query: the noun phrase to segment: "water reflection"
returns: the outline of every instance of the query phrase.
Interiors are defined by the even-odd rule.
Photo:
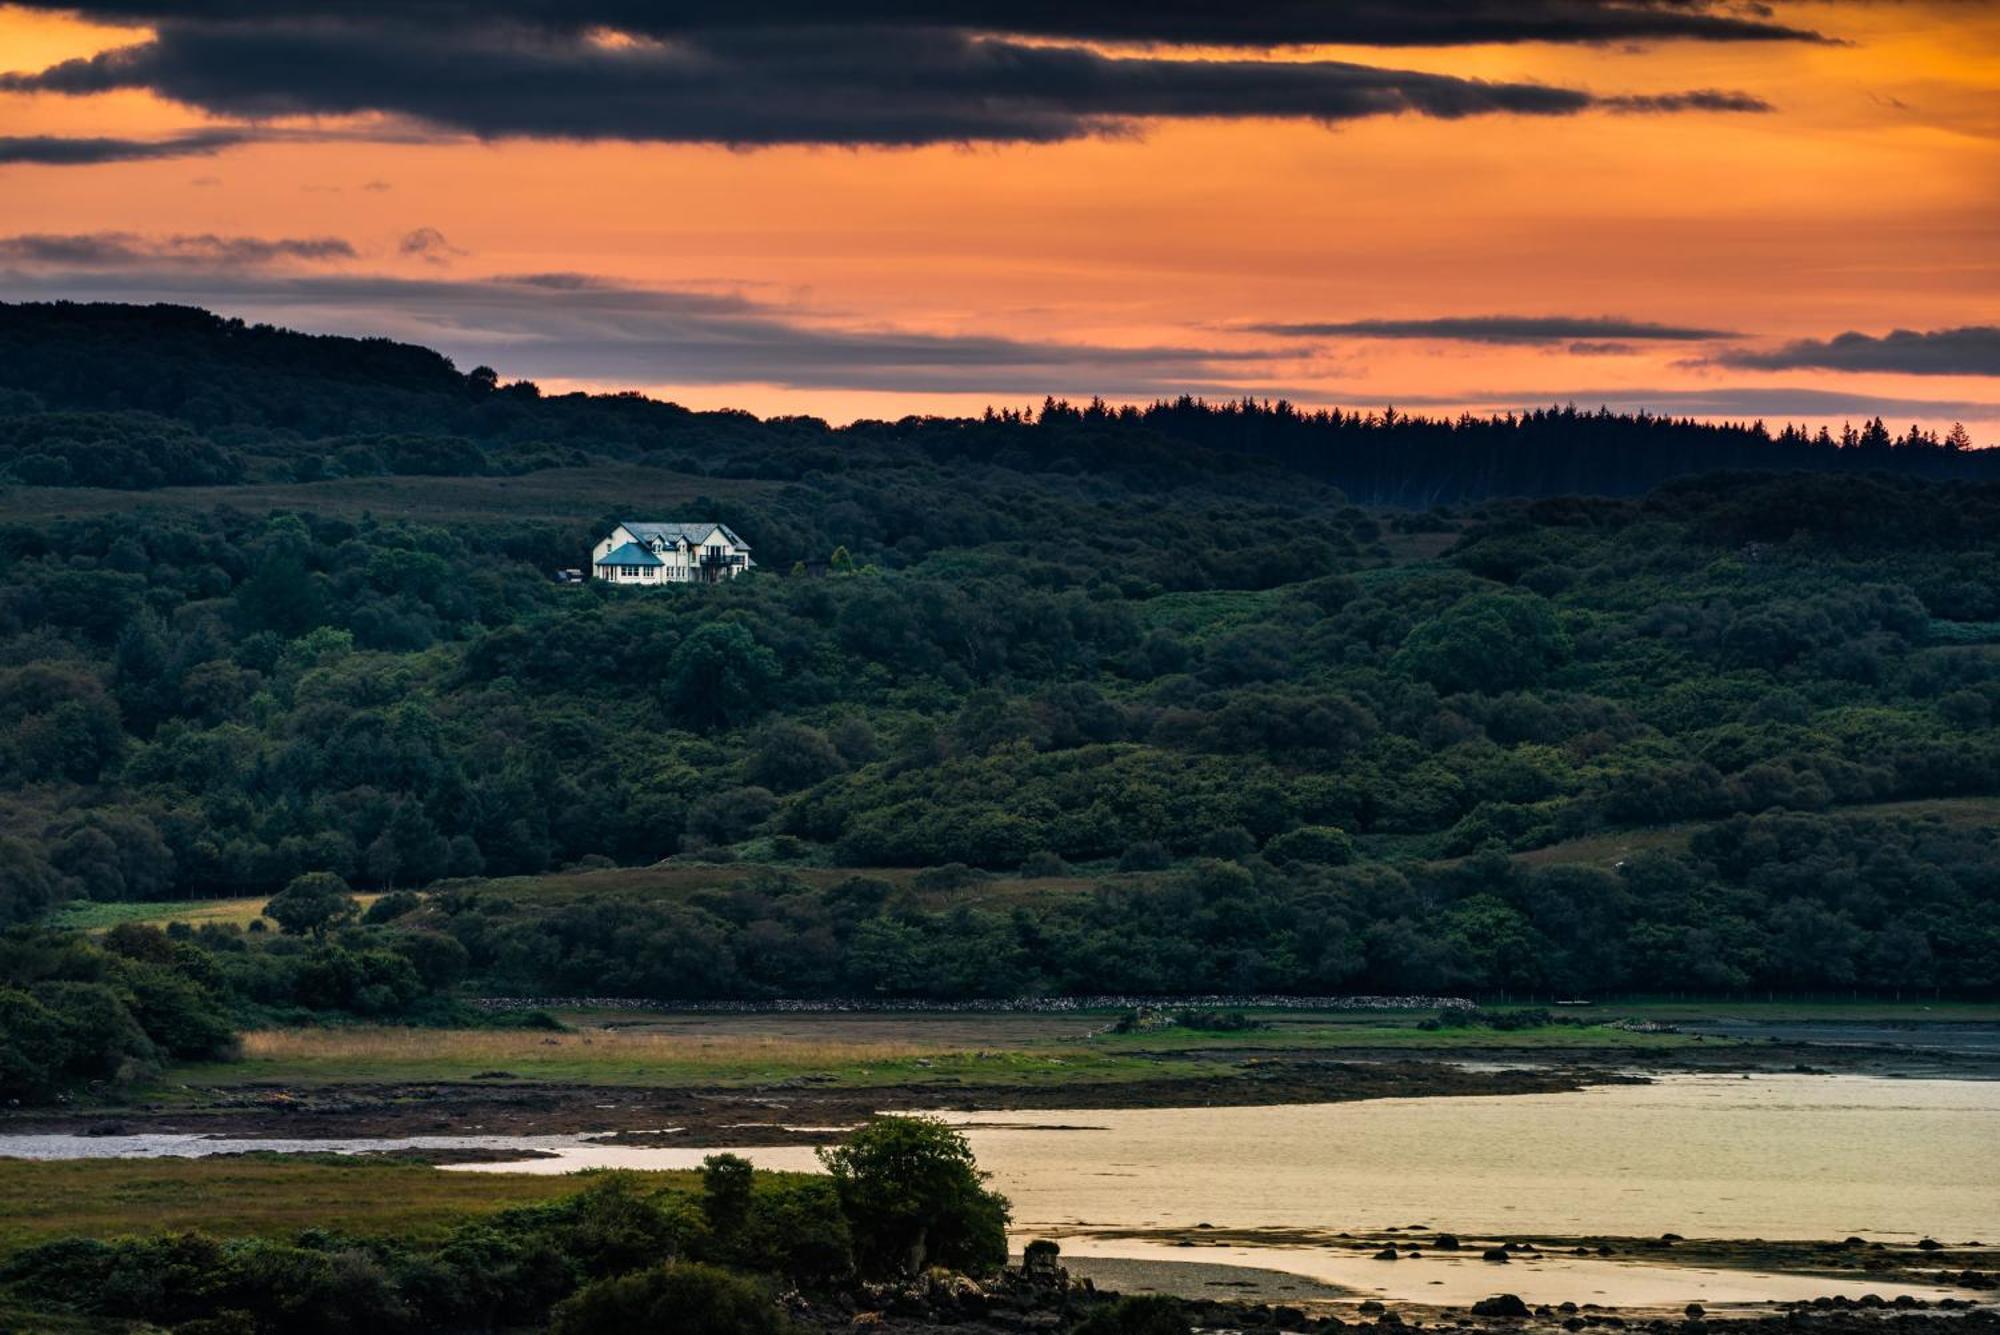
[[[956,1113],[981,1163],[1013,1202],[1020,1235],[1061,1234],[1070,1253],[1146,1260],[1193,1259],[1285,1270],[1388,1298],[1458,1304],[1503,1288],[1532,1302],[1569,1300],[1624,1305],[1809,1297],[1839,1290],[1842,1281],[1555,1256],[1498,1267],[1437,1253],[1391,1263],[1334,1247],[1188,1247],[1089,1234],[1208,1223],[1228,1229],[1372,1230],[1422,1225],[1477,1237],[1682,1234],[1710,1238],[2000,1238],[2000,1083],[1804,1076],[1700,1077],[1548,1095],[1378,1100],[1329,1105],[1038,1112],[1031,1118]],[[518,1148],[547,1158],[450,1166],[449,1171],[563,1173],[589,1168],[694,1168],[714,1147],[606,1144],[578,1135],[252,1140],[164,1134],[124,1137],[0,1136],[0,1154],[40,1158]],[[808,1146],[736,1149],[762,1168],[802,1171],[818,1168]],[[1883,1297],[1935,1295],[1922,1287],[1870,1286]]]

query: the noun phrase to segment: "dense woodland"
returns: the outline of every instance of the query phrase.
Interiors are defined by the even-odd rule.
[[[792,480],[905,468],[928,461],[1070,475],[1137,469],[1155,483],[1190,483],[1215,470],[1217,456],[1319,478],[1361,503],[1418,507],[1504,495],[1634,495],[1673,477],[1725,469],[1891,472],[1910,477],[2000,480],[2000,454],[1977,450],[1962,427],[1940,435],[1876,421],[1839,425],[1723,423],[1557,407],[1494,418],[1434,419],[1395,411],[1300,411],[1285,403],[1207,403],[1187,398],[1140,408],[1046,402],[1037,409],[995,409],[979,420],[912,418],[832,429],[814,417],[757,419],[743,412],[697,412],[633,395],[543,396],[531,381],[503,382],[485,366],[464,375],[435,351],[385,340],[314,336],[227,320],[186,307],[0,303],[0,452],[5,474],[25,483],[133,488],[325,477],[515,474],[605,457],[730,477]]]
[[[1186,405],[853,426],[694,413],[636,398],[547,399],[414,348],[262,331],[174,309],[0,307],[0,608],[0,919],[32,924],[69,902],[268,896],[313,873],[365,890],[434,889],[368,925],[67,948],[23,928],[6,954],[14,1007],[171,974],[224,1013],[293,1007],[395,1015],[454,989],[663,997],[942,996],[1218,990],[1548,993],[1857,989],[1989,996],[2000,990],[2000,830],[1962,800],[2000,797],[2000,483],[1935,477],[1990,474],[1997,456],[1909,435],[1862,444],[1565,411],[1501,423],[1439,424]],[[720,518],[750,541],[762,569],[727,586],[634,590],[555,584],[622,507],[582,483],[546,516],[403,522],[314,505],[320,479],[403,474],[539,478],[549,497],[602,458],[691,478],[674,518]],[[749,882],[690,895],[539,894],[515,876],[667,859],[764,865]],[[1433,449],[1492,469],[1437,473],[1445,508],[1367,510],[1323,479]],[[1601,834],[1676,828],[1615,868],[1513,858]],[[136,491],[109,514],[74,497],[192,482],[217,492]],[[206,1030],[166,1037],[139,1026],[154,1048],[202,1050]],[[867,869],[930,868],[920,895]],[[829,891],[798,879],[810,868],[854,868]]]

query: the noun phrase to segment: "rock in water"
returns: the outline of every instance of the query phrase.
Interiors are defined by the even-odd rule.
[[[1474,1316],[1516,1318],[1525,1318],[1531,1315],[1530,1310],[1521,1298],[1513,1294],[1501,1294],[1475,1303],[1470,1310]]]

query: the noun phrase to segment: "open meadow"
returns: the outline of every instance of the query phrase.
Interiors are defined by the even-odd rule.
[[[1076,1088],[1123,1082],[1228,1077],[1263,1059],[1385,1052],[1414,1059],[1465,1053],[1660,1053],[1694,1046],[1692,1037],[1587,1024],[1518,1030],[1419,1029],[1414,1015],[1401,1024],[1380,1016],[1272,1014],[1265,1028],[1216,1032],[1180,1027],[1122,1034],[1106,1032],[1114,1013],[881,1015],[564,1013],[569,1032],[488,1029],[446,1030],[359,1026],[254,1030],[243,1035],[241,1057],[226,1063],[178,1065],[168,1076],[173,1083],[206,1086],[478,1081],[673,1087],[739,1087],[803,1081],[826,1087],[950,1086]]]

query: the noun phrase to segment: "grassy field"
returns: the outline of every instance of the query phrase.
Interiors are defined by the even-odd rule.
[[[1602,832],[1515,855],[1519,863],[1533,867],[1581,864],[1609,868],[1641,852],[1660,849],[1683,851],[1694,834],[1707,826],[1707,822],[1691,822],[1636,830]],[[1834,814],[1857,817],[1896,818],[1934,818],[1953,828],[1984,825],[2000,822],[2000,797],[1971,797],[1878,803],[1834,808]]]
[[[917,868],[842,868],[738,862],[734,863],[663,863],[645,867],[621,867],[482,880],[477,886],[528,904],[559,905],[586,898],[681,900],[701,890],[732,887],[760,875],[782,874],[823,890],[856,875],[878,879],[912,893],[923,906],[1009,907],[1088,893],[1101,885],[1142,887],[1168,873],[1126,873],[1080,870],[1063,876],[1029,877],[998,874],[955,889],[916,890]],[[131,903],[71,903],[53,917],[57,926],[96,931],[124,922],[248,923],[259,916],[266,897],[248,899]],[[1705,823],[1692,822],[1646,829],[1598,833],[1515,855],[1524,866],[1589,865],[1608,869],[1641,852],[1655,849],[1682,850]],[[1839,809],[1843,815],[1935,819],[1955,827],[2000,823],[2000,797],[1971,797],[1872,804]],[[357,895],[364,907],[379,896]]]
[[[198,1085],[279,1084],[299,1086],[506,1079],[554,1084],[653,1087],[742,1087],[794,1081],[850,1088],[931,1084],[1054,1085],[1193,1075],[1206,1064],[1198,1057],[1158,1059],[1141,1053],[1031,1048],[956,1050],[910,1042],[684,1036],[639,1030],[604,1030],[559,1034],[518,1031],[362,1028],[337,1030],[271,1030],[246,1034],[241,1061],[180,1066],[170,1072],[173,1083]]]
[[[561,904],[587,897],[642,899],[683,899],[697,891],[737,885],[761,874],[783,874],[822,890],[856,876],[882,880],[901,889],[914,889],[918,868],[831,868],[787,865],[769,866],[746,862],[721,864],[679,863],[632,868],[612,868],[493,879],[480,882],[481,887],[526,903]],[[1158,873],[1035,877],[997,875],[954,890],[916,891],[919,902],[934,906],[949,904],[1008,904],[1082,893],[1101,883],[1137,884]]]
[[[1635,1032],[1593,1025],[1501,1032],[1485,1029],[1426,1030],[1377,1018],[1303,1017],[1288,1013],[1268,1029],[1214,1033],[1177,1028],[1130,1034],[1089,1033],[1111,1017],[1053,1016],[918,1016],[704,1015],[637,1019],[569,1016],[584,1027],[567,1033],[503,1030],[434,1030],[379,1027],[263,1030],[245,1034],[241,1060],[176,1067],[172,1082],[207,1087],[253,1084],[312,1086],[490,1079],[558,1084],[654,1087],[738,1087],[797,1081],[833,1088],[921,1085],[1054,1086],[1222,1075],[1257,1055],[1397,1049],[1415,1056],[1445,1050],[1663,1050],[1694,1042],[1686,1036]]]
[[[162,488],[141,493],[89,488],[13,487],[0,491],[0,519],[76,518],[152,510],[206,511],[222,505],[253,514],[281,510],[309,510],[323,515],[440,522],[480,519],[546,519],[553,515],[590,516],[608,509],[661,510],[684,504],[700,496],[726,498],[770,490],[775,483],[719,478],[628,464],[608,463],[586,467],[544,470],[515,477],[382,477],[339,479],[308,483],[264,483],[236,486]]]
[[[294,1158],[218,1156],[204,1159],[24,1161],[0,1158],[0,1253],[60,1235],[108,1236],[199,1229],[225,1235],[288,1235],[313,1226],[363,1234],[410,1233],[444,1228],[462,1217],[571,1194],[580,1188],[573,1176],[444,1172],[428,1166],[375,1159]],[[648,1175],[662,1186],[686,1188],[692,1175]]]
[[[1637,1018],[1655,1020],[1665,1023],[1707,1020],[1736,1020],[1765,1023],[1834,1022],[1929,1023],[1967,1023],[2000,1024],[2000,1003],[1941,1001],[1826,1000],[1638,999],[1604,1004],[1601,1009]]]
[[[138,923],[160,926],[176,921],[198,926],[208,924],[231,924],[244,927],[261,916],[263,906],[270,901],[268,895],[249,898],[162,902],[104,902],[76,901],[65,906],[53,916],[52,924],[60,928],[88,931],[101,931],[123,923]],[[380,894],[357,894],[355,898],[364,910],[379,898]]]

